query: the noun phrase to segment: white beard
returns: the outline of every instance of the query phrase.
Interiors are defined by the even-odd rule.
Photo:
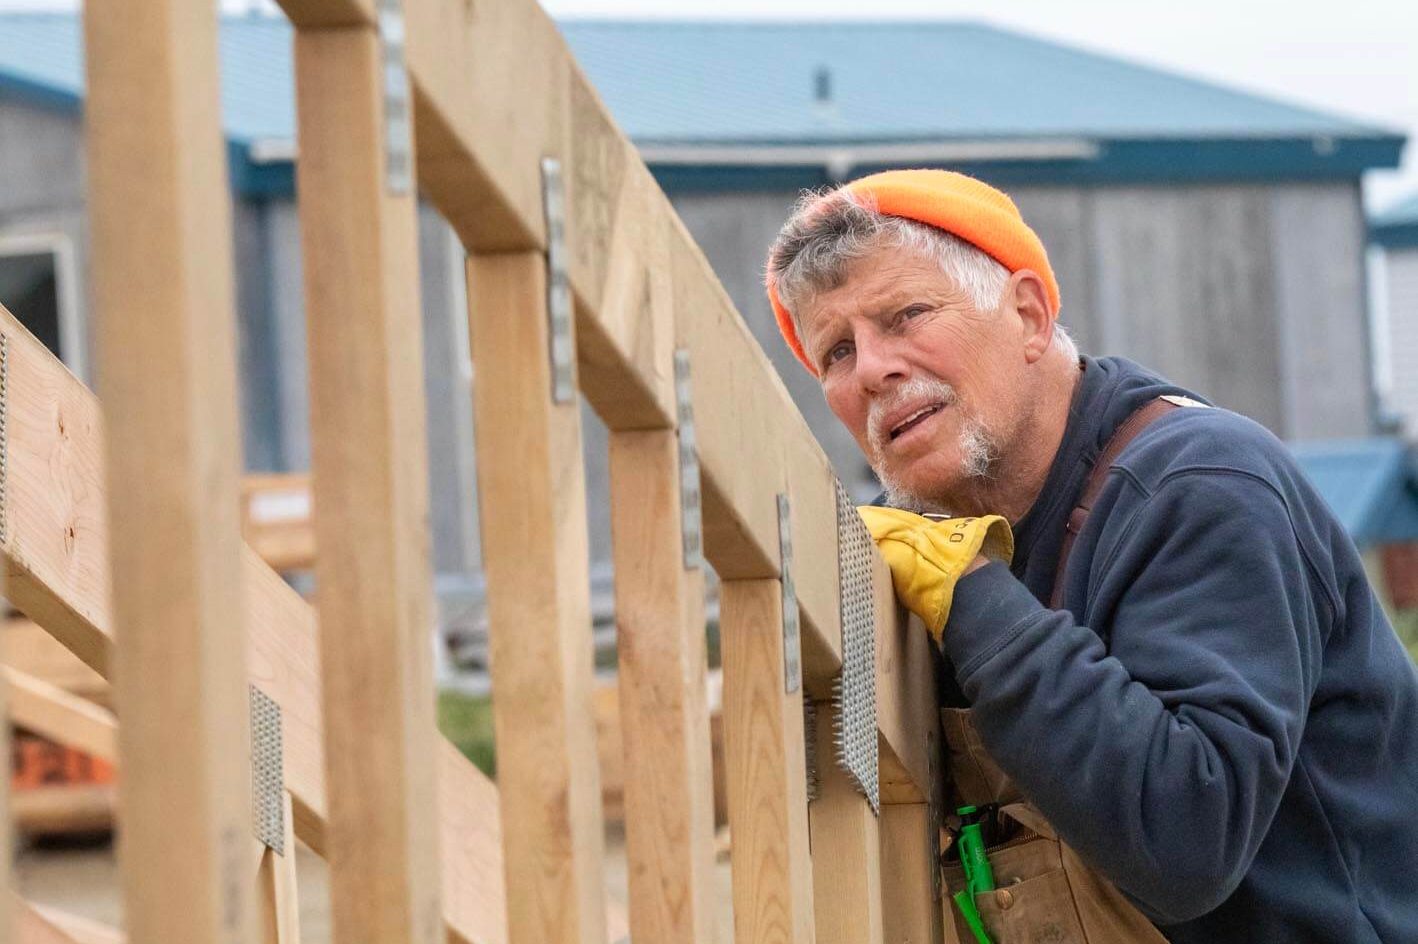
[[[982,482],[993,477],[999,457],[999,450],[989,430],[977,418],[964,421],[957,443],[962,460],[961,473],[967,484]],[[885,489],[887,505],[921,514],[941,514],[949,516],[953,514],[944,497],[919,494],[908,489],[903,483],[886,472],[877,453],[871,457],[873,468]]]

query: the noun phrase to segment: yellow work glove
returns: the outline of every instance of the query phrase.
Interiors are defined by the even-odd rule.
[[[1012,531],[1005,518],[995,515],[935,520],[907,511],[879,506],[859,506],[858,511],[892,572],[894,586],[899,602],[922,619],[934,639],[939,643],[948,617],[956,583],[978,555],[1010,562],[1014,551]]]

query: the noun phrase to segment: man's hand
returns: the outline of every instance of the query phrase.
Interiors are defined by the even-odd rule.
[[[859,506],[858,510],[892,572],[895,591],[900,602],[922,619],[935,640],[939,642],[948,617],[956,582],[966,573],[981,565],[977,558],[1011,560],[1013,553],[1013,538],[1008,522],[999,515],[933,520],[903,510],[874,506]]]

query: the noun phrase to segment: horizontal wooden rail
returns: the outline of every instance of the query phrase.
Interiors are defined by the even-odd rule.
[[[8,716],[11,722],[57,743],[78,749],[95,758],[114,764],[118,761],[116,740],[117,722],[112,712],[47,681],[3,665],[0,672],[8,689]]]

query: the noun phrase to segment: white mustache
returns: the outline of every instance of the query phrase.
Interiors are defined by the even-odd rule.
[[[886,425],[888,415],[905,404],[916,402],[940,401],[946,406],[952,405],[958,398],[955,389],[947,382],[921,377],[913,377],[872,402],[869,407],[867,428],[869,442],[879,455],[890,441],[891,430]]]

